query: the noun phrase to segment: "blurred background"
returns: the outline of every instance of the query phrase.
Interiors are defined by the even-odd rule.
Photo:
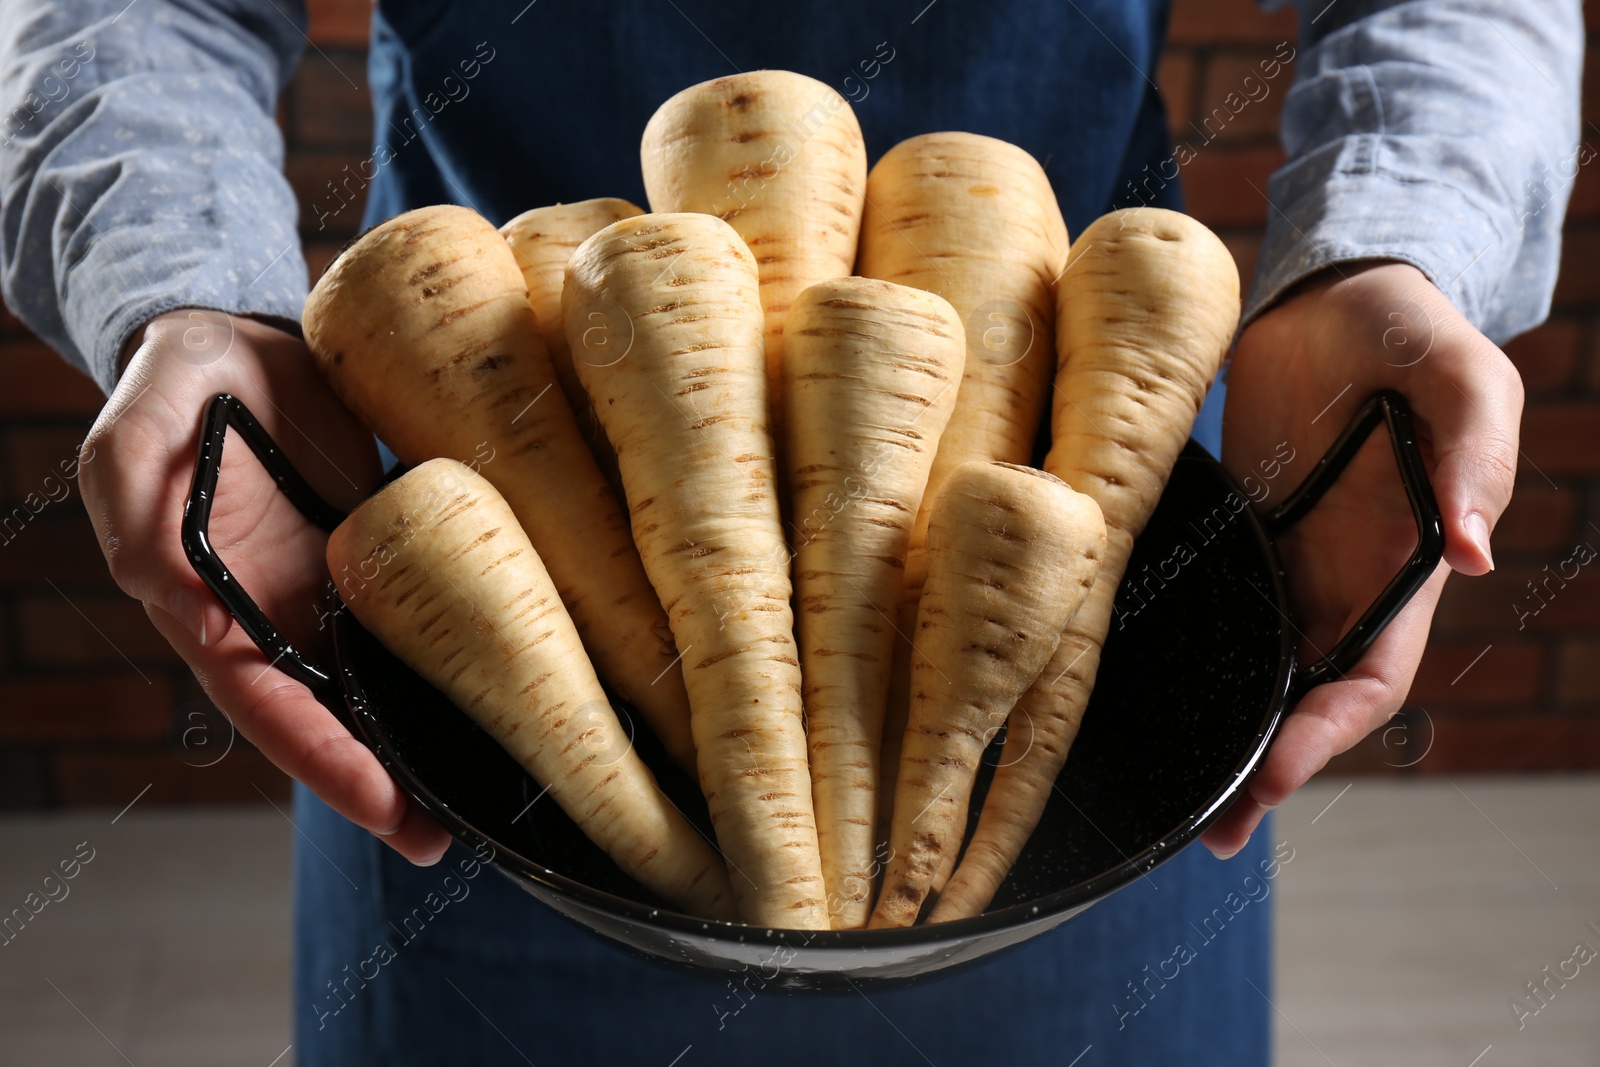
[[[100,391],[0,309],[0,359],[8,384],[0,393],[0,841],[9,841],[8,863],[39,839],[48,867],[67,832],[47,829],[82,818],[101,836],[135,827],[174,848],[200,838],[241,880],[214,891],[248,893],[214,916],[214,937],[239,937],[245,902],[260,906],[257,940],[240,944],[252,973],[192,990],[226,1007],[239,998],[260,998],[255,1014],[232,1020],[234,1041],[256,1034],[248,1062],[263,1064],[288,1041],[286,996],[287,780],[232,732],[134,602],[114,588],[73,482],[62,477],[102,401]],[[1417,811],[1401,784],[1501,797],[1535,836],[1553,831],[1556,807],[1600,792],[1573,793],[1600,764],[1600,579],[1586,570],[1519,625],[1532,588],[1580,545],[1600,543],[1600,171],[1582,167],[1567,215],[1562,273],[1550,322],[1508,346],[1528,390],[1516,495],[1493,537],[1496,572],[1448,586],[1425,659],[1402,719],[1329,767],[1302,822],[1358,781],[1347,810],[1370,818],[1369,832],[1348,829],[1350,856],[1377,855],[1377,834]],[[372,135],[365,62],[370,7],[366,0],[311,0],[311,43],[278,112],[289,146],[287,172],[301,202],[307,256],[314,278],[356,228],[359,211],[342,211],[319,233],[309,205],[369,155]],[[1297,31],[1291,9],[1265,15],[1252,0],[1178,0],[1158,78],[1181,140]],[[1260,192],[1283,157],[1276,141],[1277,115],[1290,79],[1280,78],[1266,98],[1242,110],[1182,171],[1190,212],[1223,236],[1249,279],[1269,205]],[[176,857],[167,888],[143,886],[129,867],[123,889],[152,896],[141,912],[106,895],[108,937],[172,921],[193,933],[210,913],[173,902],[202,899],[218,864],[187,867]],[[18,938],[0,959],[7,1025],[30,1004],[83,1032],[85,1059],[39,1055],[53,1062],[119,1062],[105,1046],[49,991],[11,967],[26,938]],[[1482,798],[1457,813],[1498,862],[1521,866],[1507,839],[1554,885],[1561,879]],[[1515,976],[1563,958],[1581,928],[1576,911],[1570,932],[1560,925],[1510,965]],[[1597,978],[1587,1004],[1569,1005],[1594,1062]],[[1512,1030],[1503,1000],[1521,991],[1518,976],[1483,1002],[1501,1030]],[[0,912],[10,908],[37,880],[0,878]],[[1590,63],[1585,80],[1585,117],[1600,117],[1600,87]],[[1293,1018],[1295,961],[1280,965],[1283,1011]],[[220,1038],[209,1050],[194,1062],[231,1062],[238,1046]],[[240,848],[232,826],[253,827],[270,848]],[[1284,1028],[1283,1061],[1308,1053],[1293,1030]],[[150,959],[130,950],[128,975],[152,974]],[[217,1021],[172,1019],[174,1038]],[[1531,775],[1547,776],[1555,793],[1524,793]],[[1586,124],[1587,159],[1600,147],[1600,128]],[[1306,887],[1295,900],[1335,902],[1330,894]],[[71,1000],[86,1018],[97,1015],[82,991]],[[1280,926],[1290,920],[1292,887],[1285,887]],[[1513,1055],[1498,1062],[1580,1062]],[[161,1042],[147,1018],[146,1051]],[[91,923],[87,905],[73,923]],[[1302,812],[1285,812],[1280,830]],[[1340,875],[1327,853],[1328,877]]]

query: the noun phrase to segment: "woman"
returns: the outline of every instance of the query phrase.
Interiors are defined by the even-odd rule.
[[[447,838],[307,691],[269,666],[187,567],[175,535],[201,404],[218,390],[239,393],[328,499],[350,507],[377,479],[373,442],[318,380],[296,328],[307,285],[272,111],[303,45],[304,11],[269,0],[10,0],[1,70],[14,110],[2,156],[5,299],[20,317],[108,390],[81,483],[112,569],[247,737],[301,784],[296,791],[296,1052],[301,1064],[488,1062],[768,1063],[1266,1063],[1270,1031],[1269,886],[1294,849],[1255,831],[1265,812],[1397,710],[1411,681],[1446,574],[1490,569],[1489,533],[1511,494],[1522,393],[1518,376],[1495,344],[1543,319],[1553,285],[1561,212],[1572,175],[1583,29],[1577,0],[1317,0],[1304,7],[1301,43],[1281,46],[1220,110],[1174,144],[1152,78],[1168,15],[1162,0],[1001,0],[986,4],[814,0],[729,12],[706,0],[632,0],[605,8],[548,0],[505,8],[480,0],[385,0],[374,15],[370,78],[378,124],[372,157],[329,184],[306,223],[324,225],[366,194],[366,223],[430,202],[464,202],[499,223],[529,206],[609,194],[642,201],[637,138],[654,106],[688,84],[743,69],[778,66],[812,75],[852,99],[874,158],[906,135],[964,129],[1017,142],[1047,165],[1072,233],[1114,205],[1180,206],[1181,173],[1240,108],[1283,91],[1286,164],[1263,191],[1273,211],[1231,366],[1226,404],[1215,389],[1196,433],[1241,479],[1288,442],[1297,456],[1317,456],[1363,398],[1381,387],[1404,391],[1417,411],[1446,528],[1445,563],[1351,673],[1302,699],[1246,793],[1203,840],[1224,864],[1193,848],[1054,933],[970,972],[891,993],[797,1001],[660,972],[568,928]],[[1409,553],[1414,529],[1379,441],[1284,545],[1306,650],[1328,647]],[[224,482],[212,536],[244,582],[300,644],[314,644],[322,539],[248,466]],[[1211,937],[1191,927],[1233,894],[1247,902]]]

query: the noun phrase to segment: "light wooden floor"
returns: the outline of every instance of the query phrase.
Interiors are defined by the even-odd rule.
[[[1471,779],[1403,786],[1373,781],[1318,783],[1280,809],[1274,835],[1293,844],[1297,854],[1281,876],[1277,932],[1276,1046],[1282,1067],[1353,1065],[1409,1067],[1590,1067],[1600,1063],[1600,956],[1585,966],[1569,961],[1580,942],[1600,954],[1600,778]],[[1544,1006],[1529,996],[1525,983],[1546,981],[1545,966],[1577,977],[1548,979]],[[1518,1016],[1509,1005],[1515,999],[1539,1012]]]
[[[1475,779],[1407,785],[1364,779],[1318,783],[1279,811],[1274,836],[1295,849],[1277,885],[1277,1048],[1280,1065],[1400,1067],[1568,1067],[1600,1064],[1600,962],[1570,963],[1580,941],[1600,953],[1600,778]],[[136,807],[122,817],[111,811],[0,821],[0,915],[47,888],[56,895],[0,952],[0,1064],[288,1067],[291,1063],[286,928],[291,827],[273,810],[170,812]],[[74,879],[45,883],[45,876],[89,849]],[[1545,981],[1544,1006],[1528,997],[1526,982],[1546,980],[1544,967],[1573,977]],[[1519,1016],[1508,1006],[1514,999],[1537,1011]]]

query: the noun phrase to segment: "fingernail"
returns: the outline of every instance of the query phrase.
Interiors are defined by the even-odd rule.
[[[423,861],[417,860],[412,860],[414,866],[421,867],[431,867],[439,863],[446,853],[442,852],[431,859]]]
[[[169,610],[191,633],[203,648],[206,643],[207,632],[205,607],[199,596],[193,589],[181,588],[172,595]]]
[[[1484,517],[1475,512],[1468,515],[1465,523],[1469,538],[1478,548],[1488,562],[1490,571],[1495,570],[1491,552],[1489,527]]]
[[[1248,835],[1239,848],[1231,851],[1223,852],[1214,852],[1214,857],[1220,861],[1225,861],[1230,859],[1239,854],[1249,843],[1250,838]]]
[[[373,831],[377,836],[388,837],[392,836],[398,833],[401,827],[399,824],[390,829],[386,830],[375,830]]]

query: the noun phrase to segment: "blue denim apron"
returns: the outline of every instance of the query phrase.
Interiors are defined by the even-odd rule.
[[[445,1064],[850,1065],[1259,1065],[1269,1062],[1271,880],[1279,868],[1267,823],[1242,854],[1223,864],[1196,846],[1049,934],[975,968],[892,992],[797,998],[736,990],[639,960],[564,922],[458,844],[434,868],[416,869],[296,786],[294,1049],[302,1067],[437,1067]],[[616,195],[644,204],[637,140],[655,106],[690,83],[767,66],[801,71],[835,87],[853,104],[872,160],[906,136],[942,129],[994,135],[1030,150],[1050,174],[1072,234],[1111,207],[1140,202],[1178,208],[1178,188],[1139,179],[1165,159],[1169,140],[1153,76],[1168,14],[1165,0],[850,1],[814,0],[740,8],[704,0],[628,0],[604,5],[571,1],[383,0],[374,21],[371,79],[376,114],[375,151],[365,167],[368,224],[420,204],[469,204],[498,224],[531,206]],[[1222,388],[1209,397],[1195,436],[1218,453]]]

